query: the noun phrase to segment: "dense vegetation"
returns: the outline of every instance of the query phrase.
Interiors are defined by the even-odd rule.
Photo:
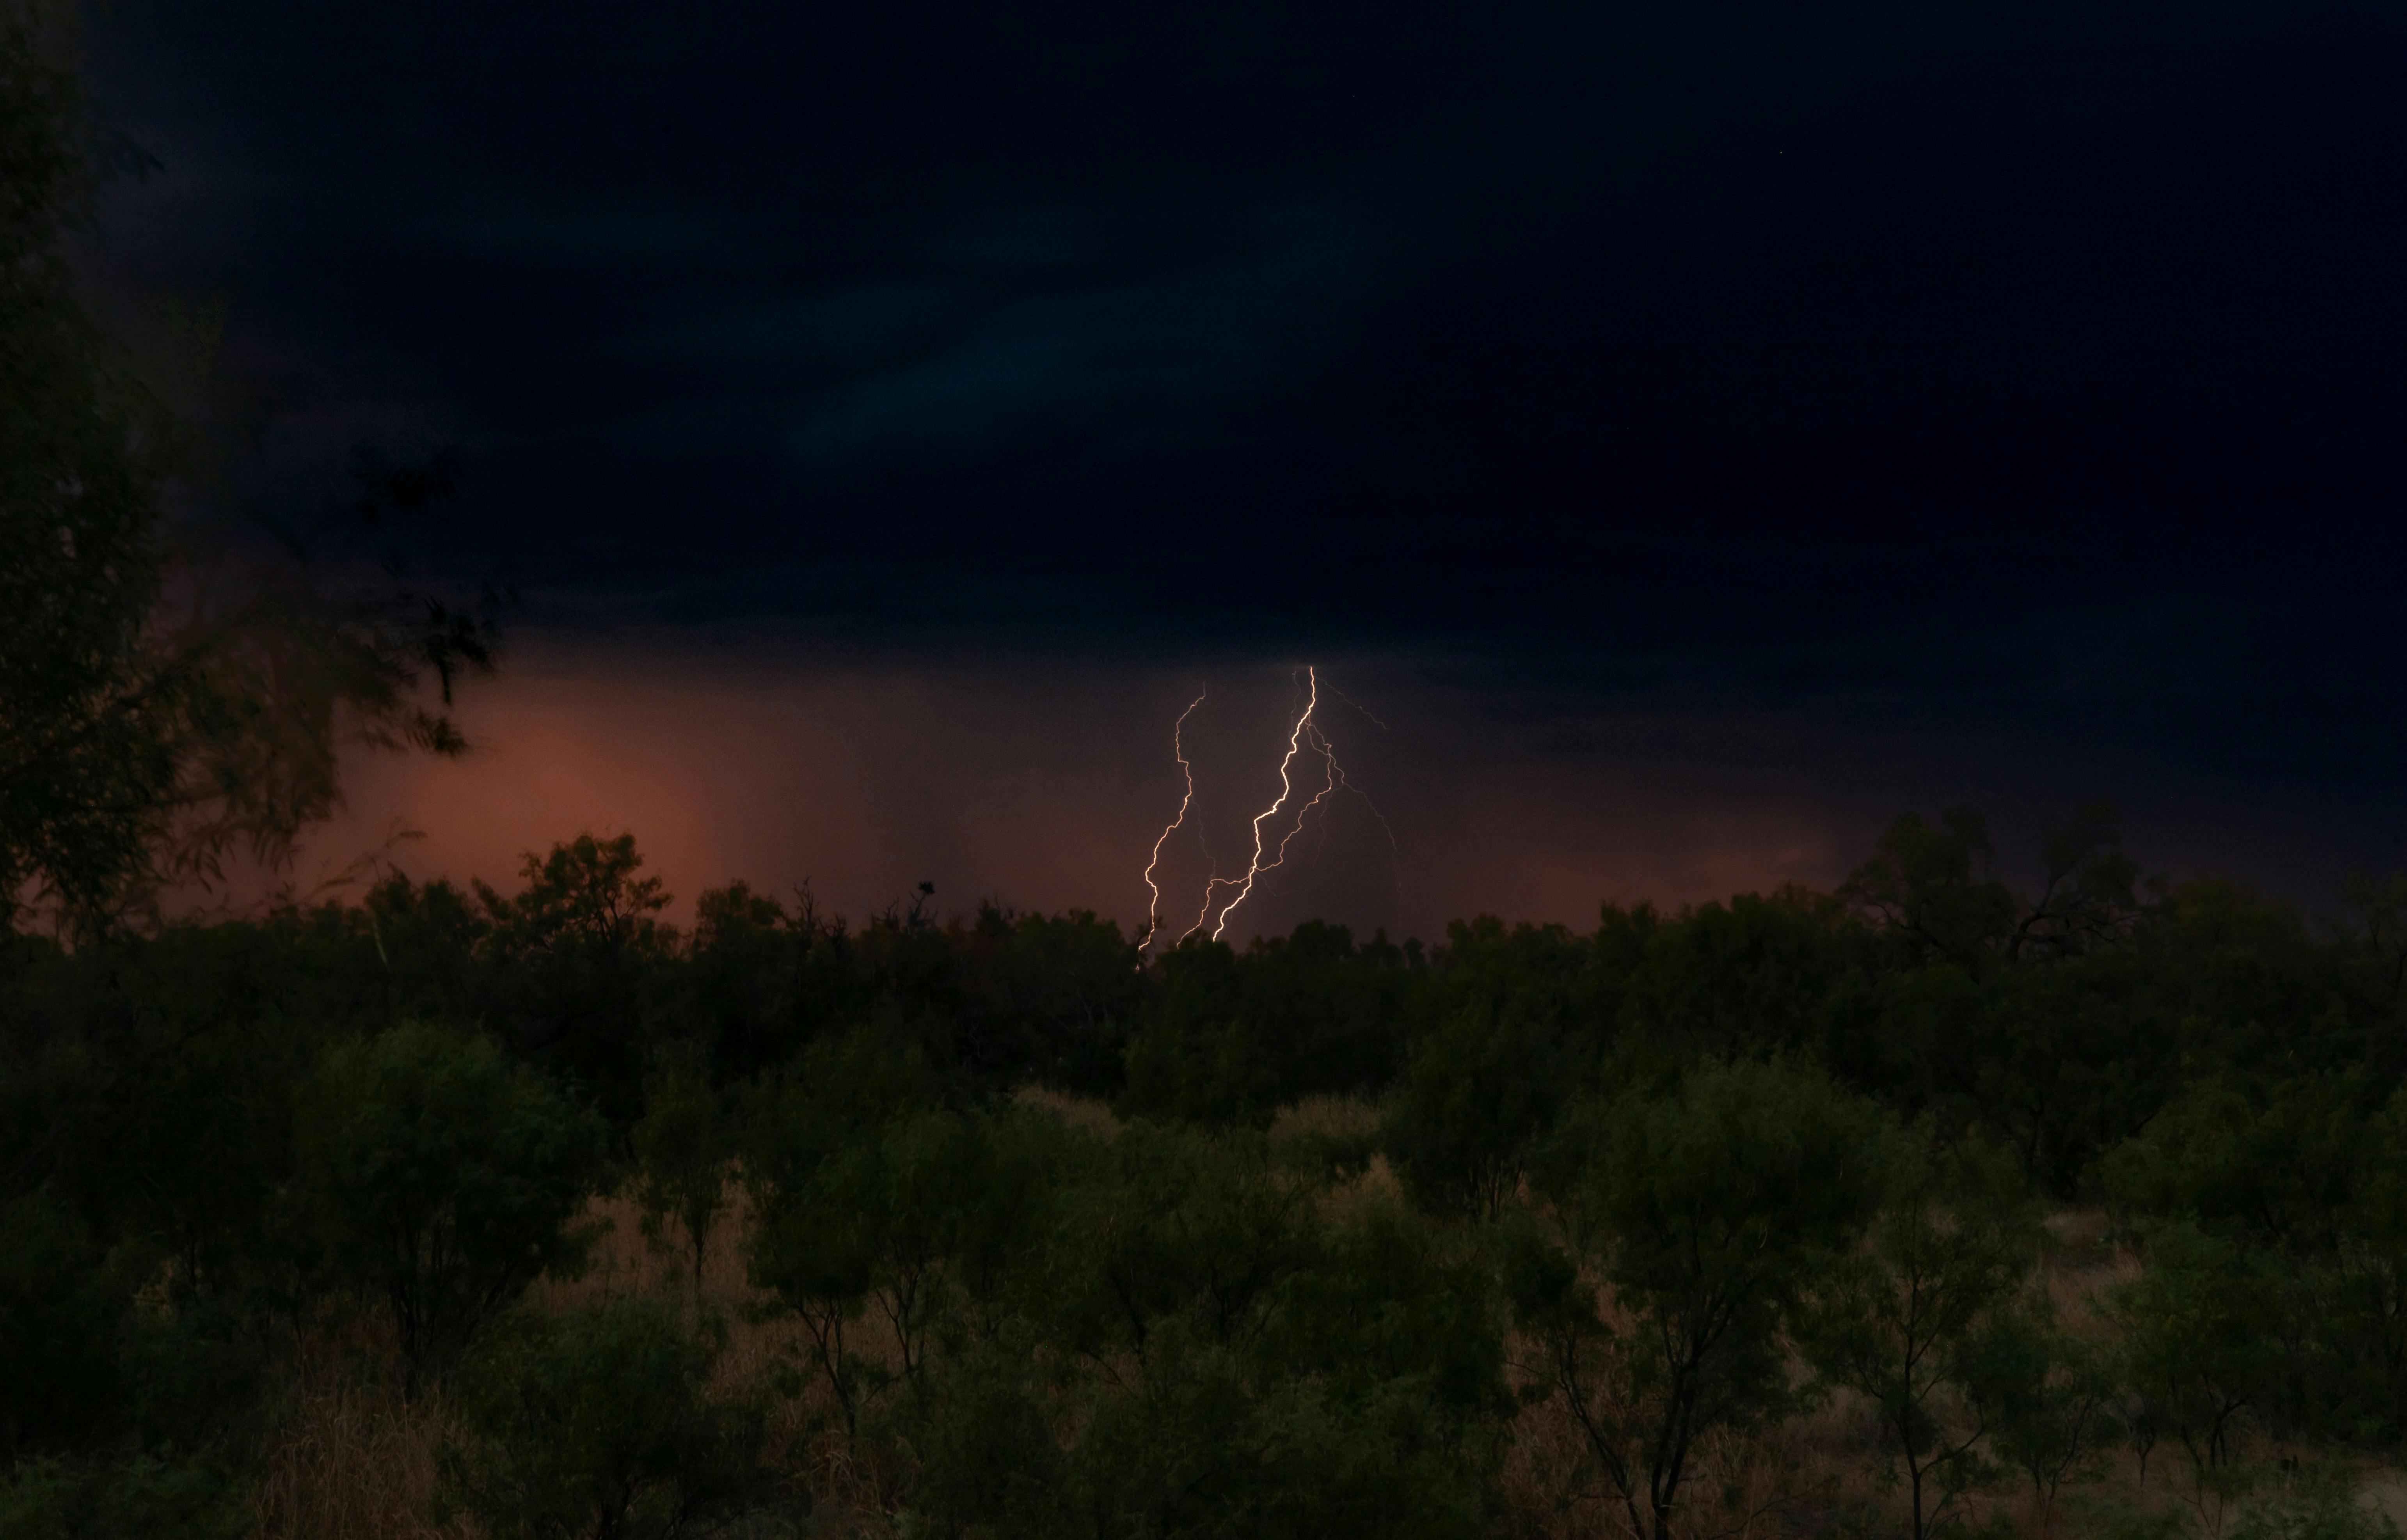
[[[2140,885],[2097,812],[2055,845],[2038,895],[1990,879],[1978,821],[1901,819],[1840,892],[1751,895],[1675,913],[1606,908],[1593,932],[1474,920],[1426,950],[1316,924],[1242,950],[1194,941],[1151,957],[1091,914],[936,916],[928,894],[858,928],[737,884],[702,896],[690,933],[669,927],[631,839],[575,839],[528,861],[516,892],[388,877],[362,898],[76,945],[18,935],[5,971],[0,1419],[8,1523],[29,1533],[236,1533],[300,1385],[331,1374],[446,1416],[431,1506],[501,1533],[673,1533],[725,1519],[990,1534],[1717,1533],[1740,1525],[1928,1534],[1987,1525],[2371,1526],[2346,1492],[2407,1429],[2407,1102],[2400,1086],[2401,892],[2367,892],[2355,923],[2327,927],[2227,882]],[[669,1256],[651,1279],[570,1287],[613,1210]],[[771,1345],[744,1374],[721,1361],[732,1330]]]

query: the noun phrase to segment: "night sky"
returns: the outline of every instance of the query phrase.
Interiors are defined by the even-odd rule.
[[[1585,924],[1600,898],[1685,900],[1789,880],[1835,882],[1898,811],[1986,808],[2010,858],[2080,801],[2115,798],[2144,865],[2230,872],[2323,905],[2350,869],[2407,866],[2400,588],[2407,486],[2407,11],[2394,4],[1836,0],[1830,4],[1004,3],[342,6],[117,0],[89,35],[97,103],[160,166],[112,198],[94,269],[116,293],[221,299],[229,316],[213,409],[256,431],[242,482],[263,503],[322,496],[352,445],[462,451],[467,493],[434,551],[463,576],[506,563],[529,594],[510,672],[467,702],[483,754],[465,766],[363,764],[330,860],[402,817],[427,832],[405,867],[505,877],[515,851],[590,827],[634,829],[680,895],[738,874],[862,911],[927,877],[948,906],[981,897],[1142,920],[1144,856],[1181,793],[1169,727],[1189,700],[1204,833],[1224,866],[1276,783],[1301,665],[1346,691],[1321,721],[1396,838],[1342,798],[1236,928],[1277,929],[1309,914],[1424,932],[1472,910]],[[1201,883],[1204,851],[1180,841],[1175,891]]]

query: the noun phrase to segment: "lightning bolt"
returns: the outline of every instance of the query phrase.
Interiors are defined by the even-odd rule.
[[[1183,728],[1185,721],[1203,703],[1208,693],[1208,685],[1180,714],[1174,727],[1174,756],[1182,771],[1186,788],[1176,817],[1164,827],[1154,847],[1143,878],[1151,894],[1145,940],[1139,950],[1151,945],[1160,931],[1159,915],[1161,896],[1154,878],[1163,846],[1171,836],[1183,825],[1191,805],[1194,790],[1192,769],[1183,751]]]
[[[1219,940],[1231,914],[1247,899],[1257,878],[1265,868],[1263,861],[1265,851],[1262,825],[1281,812],[1294,793],[1290,770],[1294,759],[1302,751],[1304,736],[1319,701],[1316,669],[1307,665],[1308,695],[1304,708],[1291,730],[1289,747],[1280,764],[1282,789],[1277,798],[1253,820],[1255,852],[1245,878],[1226,883],[1238,888],[1236,896],[1223,908],[1212,932],[1212,940]],[[1279,856],[1282,860],[1287,841],[1283,839]],[[1207,885],[1206,908],[1208,911],[1211,885]],[[1301,812],[1296,822],[1300,829],[1303,815]],[[1303,812],[1319,801],[1319,796]]]
[[[1294,825],[1281,840],[1275,857],[1260,869],[1265,872],[1282,866],[1288,850],[1293,839],[1301,833],[1308,814],[1337,790],[1343,780],[1342,771],[1327,741],[1316,725],[1307,725],[1304,729],[1305,742],[1324,758],[1324,785],[1297,813]]]
[[[1401,848],[1390,824],[1367,793],[1350,782],[1335,757],[1333,747],[1315,726],[1314,734],[1322,752],[1326,755],[1334,785],[1358,797],[1378,823],[1389,841],[1391,850],[1391,869],[1396,887],[1397,900],[1401,909],[1403,897],[1401,861]],[[1355,708],[1385,729],[1387,726],[1357,704]]]
[[[1331,690],[1337,698],[1383,730],[1389,730],[1389,725],[1334,685],[1331,685]]]
[[[1316,722],[1321,690],[1316,666],[1306,665],[1307,697],[1290,729],[1289,744],[1279,765],[1281,790],[1273,802],[1253,819],[1254,852],[1243,878],[1220,878],[1215,869],[1208,875],[1196,922],[1177,939],[1180,944],[1210,926],[1211,940],[1220,940],[1233,913],[1246,902],[1261,874],[1279,869],[1313,812],[1339,794],[1349,793],[1362,800],[1388,837],[1396,864],[1399,901],[1402,897],[1400,850],[1392,827],[1366,792],[1349,780],[1331,740]],[[1185,779],[1185,794],[1177,814],[1160,834],[1143,877],[1152,897],[1140,954],[1157,944],[1162,933],[1159,913],[1161,894],[1154,876],[1169,838],[1184,826],[1194,798],[1192,768],[1183,750],[1183,725],[1206,698],[1200,693],[1174,725],[1174,755]],[[1298,794],[1294,771],[1295,758],[1309,751],[1323,760],[1323,784],[1295,812],[1272,851],[1263,827],[1280,817]],[[1332,685],[1330,692],[1383,728],[1388,726]],[[1214,906],[1223,888],[1235,891],[1215,916]],[[1208,861],[1213,854],[1200,826],[1196,834]]]
[[[1178,939],[1182,942],[1201,930],[1209,918],[1212,895],[1217,887],[1223,884],[1225,881],[1217,876],[1217,860],[1203,829],[1198,827],[1198,842],[1207,860],[1208,871],[1204,898],[1197,923]]]

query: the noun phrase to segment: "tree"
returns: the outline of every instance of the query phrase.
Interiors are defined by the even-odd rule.
[[[1633,1533],[1667,1540],[1682,1528],[1681,1499],[1698,1438],[1718,1429],[1743,1429],[1786,1414],[1800,1403],[1788,1372],[1788,1348],[1808,1284],[1849,1248],[1876,1206],[1883,1139],[1878,1114],[1816,1072],[1783,1062],[1698,1066],[1668,1090],[1588,1102],[1568,1114],[1537,1166],[1537,1189],[1552,1204],[1552,1224],[1520,1223],[1507,1239],[1506,1276],[1521,1327],[1540,1354],[1530,1367],[1563,1401]]]
[[[2203,1517],[2219,1509],[2237,1470],[2248,1411],[2267,1399],[2283,1355],[2278,1291],[2266,1257],[2203,1231],[2187,1220],[2151,1226],[2143,1271],[2110,1293],[2107,1310],[2121,1337],[2123,1377],[2133,1401],[2131,1420],[2144,1429],[2144,1437],[2171,1434],[2186,1458],[2193,1477],[2188,1499]]]
[[[709,1237],[727,1204],[727,1167],[732,1152],[716,1097],[705,1078],[689,1067],[674,1067],[656,1078],[648,1095],[645,1114],[633,1130],[633,1142],[639,1166],[635,1196],[644,1212],[644,1232],[655,1245],[666,1249],[666,1223],[673,1218],[682,1232],[696,1291],[701,1290]]]
[[[2058,1321],[2044,1285],[2028,1290],[2020,1309],[2006,1313],[1991,1333],[1985,1383],[1975,1387],[1998,1455],[2030,1480],[2043,1536],[2050,1528],[2059,1492],[2067,1483],[2093,1475],[2115,1429],[2112,1409],[2116,1389],[2109,1356],[2096,1344],[2064,1329]]]
[[[1281,1170],[1265,1137],[1249,1130],[1210,1131],[1136,1123],[1121,1130],[1075,1176],[1064,1198],[1063,1235],[1052,1284],[1054,1330],[1062,1341],[1092,1363],[1125,1354],[1146,1365],[1164,1335],[1225,1347],[1247,1343],[1264,1331],[1280,1286],[1313,1260],[1315,1185]]]
[[[1878,841],[1873,857],[1850,875],[1838,893],[1842,899],[1871,917],[1918,957],[1942,959],[1978,974],[1995,961],[2075,954],[2127,934],[2140,909],[2134,893],[2139,869],[2121,851],[2116,810],[2110,802],[2087,805],[2044,847],[2044,881],[2037,897],[2023,898],[1992,874],[1994,854],[1983,819],[1968,810],[1950,811],[1935,825],[1914,813],[1900,817]]]
[[[178,460],[174,421],[78,304],[64,249],[68,226],[89,205],[96,182],[78,148],[82,124],[73,77],[62,59],[53,7],[14,0],[0,11],[0,918],[13,922],[29,885],[76,908],[100,905],[137,871],[178,778],[176,745],[187,680],[150,647],[145,634],[161,594],[164,555],[157,529],[157,492]]]
[[[1789,884],[1768,896],[1748,893],[1695,907],[1651,926],[1625,984],[1617,1024],[1629,1051],[1646,1053],[1669,1063],[1702,1054],[1720,1057],[1814,1052],[1828,1036],[1833,1004],[1868,932],[1837,898]]]
[[[991,1293],[1010,1307],[998,1329],[953,1342],[921,1372],[919,1392],[896,1402],[890,1429],[912,1452],[911,1478],[893,1500],[915,1530],[1001,1535],[1470,1535],[1482,1533],[1503,1441],[1492,1435],[1512,1404],[1503,1382],[1502,1304],[1474,1231],[1431,1223],[1382,1188],[1332,1191],[1322,1172],[1277,1169],[1256,1134],[1138,1125],[1102,1141],[1060,1139],[1047,1151],[1061,1203],[1036,1207],[1044,1224],[991,1255],[1014,1278]]]
[[[2099,1186],[2120,1212],[2142,1224],[2188,1223],[2233,1249],[2235,1283],[2261,1295],[2269,1330],[2279,1332],[2279,1352],[2267,1361],[2268,1377],[2251,1396],[2250,1414],[2279,1431],[2359,1435],[2394,1416],[2400,1349],[2395,1235],[2385,1217],[2396,1158],[2391,1115],[2366,1115],[2375,1092],[2361,1073],[2304,1075],[2269,1081],[2227,1074],[2200,1077],[2098,1165]]]
[[[476,887],[494,925],[503,930],[503,943],[518,960],[569,952],[587,952],[609,965],[658,943],[658,914],[671,900],[658,878],[636,876],[644,863],[631,833],[600,840],[589,832],[554,845],[547,855],[523,855],[520,874],[527,886],[508,898],[480,882]]]
[[[2372,1155],[2367,1179],[2350,1205],[2348,1219],[2353,1236],[2346,1252],[2354,1286],[2347,1325],[2355,1329],[2364,1370],[2375,1379],[2385,1425],[2395,1435],[2407,1426],[2407,1088],[2394,1095],[2371,1124],[2367,1144]]]
[[[2063,1195],[2072,1194],[2101,1151],[2136,1130],[2156,1111],[2178,1077],[2171,1061],[2179,1023],[2163,1006],[2158,975],[2132,949],[2117,947],[2034,966],[2004,967],[1975,976],[1944,965],[1892,973],[1873,995],[1899,1072],[1898,1093],[1919,1103],[1944,1126],[1969,1126],[2014,1150],[2030,1185]]]
[[[301,1094],[297,1135],[301,1184],[332,1279],[385,1301],[412,1389],[544,1272],[572,1273],[581,1267],[592,1232],[571,1224],[601,1175],[605,1148],[602,1123],[523,1067],[513,1067],[484,1038],[413,1024],[333,1048]]]
[[[772,1291],[804,1327],[814,1365],[829,1388],[849,1440],[858,1440],[862,1406],[883,1388],[882,1364],[857,1352],[849,1329],[878,1282],[878,1245],[873,1208],[878,1197],[847,1188],[834,1169],[850,1152],[875,1141],[886,1126],[932,1106],[933,1081],[921,1053],[874,1030],[858,1029],[812,1044],[781,1079],[757,1089],[749,1108],[743,1171],[753,1216],[745,1245],[748,1275],[754,1287]]]
[[[1958,1501],[1982,1479],[1991,1386],[2006,1371],[2011,1325],[2036,1234],[2024,1223],[2013,1177],[1988,1151],[1963,1146],[1938,1155],[1901,1152],[1884,1208],[1871,1228],[1869,1247],[1833,1265],[1817,1293],[1808,1354],[1830,1381],[1859,1392],[1877,1410],[1892,1449],[1906,1470],[1912,1540],[1927,1540],[1956,1518]]]
[[[696,900],[694,929],[683,966],[684,996],[679,1013],[697,1040],[711,1083],[722,1085],[754,1076],[791,1051],[800,967],[819,937],[817,923],[788,914],[776,900],[738,881],[724,888],[705,890]]]
[[[97,326],[79,302],[67,256],[68,236],[93,207],[108,169],[141,158],[85,121],[65,52],[72,18],[45,0],[7,0],[0,6],[0,928],[20,924],[29,902],[92,933],[115,926],[164,883],[221,878],[227,857],[240,851],[274,865],[290,858],[301,831],[340,806],[336,752],[348,741],[458,755],[466,745],[447,713],[458,674],[491,669],[500,592],[462,605],[420,590],[396,558],[353,600],[329,600],[296,542],[267,581],[204,582],[194,552],[171,549],[161,525],[165,489],[200,469],[199,437],[146,385],[133,357]],[[454,496],[457,468],[441,457],[421,468],[360,463],[361,497],[336,508],[345,523],[364,528]],[[421,703],[419,686],[429,672],[440,683],[441,709]],[[100,165],[84,148],[106,145]]]
[[[1842,899],[1865,913],[1920,957],[1936,957],[1976,971],[2014,927],[2017,905],[2013,892],[1990,873],[1994,854],[1984,821],[1973,811],[1951,810],[1935,826],[1916,813],[1901,816],[1877,841],[1874,856],[1853,871],[1838,892]]]
[[[49,1192],[36,1192],[0,1208],[0,1363],[8,1372],[0,1375],[0,1460],[41,1451],[71,1450],[116,1431],[121,1369],[117,1347],[131,1305],[106,1272],[99,1248],[82,1225]]]
[[[1516,1199],[1531,1149],[1551,1123],[1564,1096],[1566,1053],[1557,1026],[1511,1010],[1500,1020],[1485,1001],[1463,1008],[1416,1041],[1382,1123],[1382,1142],[1408,1194],[1426,1209],[1492,1220]]]
[[[0,1534],[18,1540],[238,1540],[254,1530],[245,1492],[224,1473],[192,1462],[139,1453],[107,1461],[33,1460],[0,1472]]]
[[[491,926],[484,939],[489,983],[519,1045],[587,1090],[622,1138],[642,1111],[646,989],[666,960],[675,935],[656,918],[671,900],[659,878],[640,875],[644,862],[632,833],[603,839],[585,833],[553,845],[544,856],[524,853],[521,891],[506,897],[480,881],[474,885]]]

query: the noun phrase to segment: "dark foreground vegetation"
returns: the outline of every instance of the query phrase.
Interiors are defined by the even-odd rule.
[[[1976,821],[1902,819],[1837,895],[1791,889],[1674,913],[1607,908],[1592,933],[1473,921],[1426,950],[1314,924],[1244,950],[1191,942],[1151,958],[1091,914],[936,916],[926,895],[858,928],[739,885],[704,895],[690,933],[668,928],[631,840],[577,839],[529,863],[516,892],[387,878],[363,898],[64,946],[20,933],[0,976],[0,1533],[31,1534],[864,1533],[1060,1535],[2371,1533],[2407,1414],[2407,1100],[2401,1098],[2401,890],[2368,891],[2352,923],[2326,927],[2227,882],[2137,886],[2102,814],[2057,841],[2036,895],[1992,881]]]

